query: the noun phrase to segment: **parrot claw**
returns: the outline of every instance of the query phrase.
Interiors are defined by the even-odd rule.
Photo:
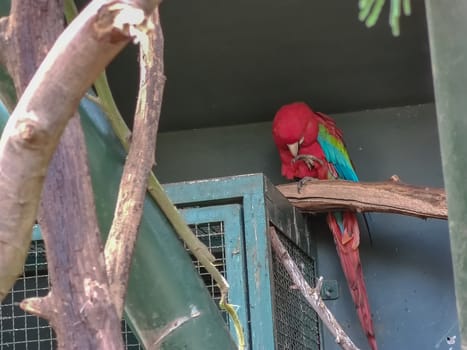
[[[319,181],[319,179],[312,177],[305,177],[301,179],[297,182],[297,190],[299,194],[301,191],[301,190],[306,183],[310,181]]]
[[[324,164],[324,162],[320,159],[312,155],[302,154],[300,154],[293,158],[293,162],[295,162],[301,160],[305,162],[309,169],[311,169],[315,167],[314,163],[316,162],[320,164],[322,167]]]

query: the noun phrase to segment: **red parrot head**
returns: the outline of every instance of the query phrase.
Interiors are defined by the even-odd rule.
[[[273,130],[272,130],[274,141],[278,149],[282,163],[282,175],[289,179],[306,177],[312,174],[308,174],[309,170],[303,162],[295,162],[295,157],[299,154],[301,149],[307,149],[317,142],[319,127],[317,119],[314,117],[314,113],[306,103],[302,102],[295,102],[281,107],[277,112],[273,121]]]

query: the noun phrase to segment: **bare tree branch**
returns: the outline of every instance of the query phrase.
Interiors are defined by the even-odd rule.
[[[9,22],[13,51],[20,54],[12,59],[10,50],[6,64],[14,79],[18,95],[24,92],[4,131],[0,144],[0,189],[5,197],[0,203],[0,299],[6,294],[21,270],[29,244],[46,170],[62,133],[85,91],[97,75],[137,32],[146,29],[146,13],[137,6],[153,2],[96,0],[89,5],[58,39],[26,88],[27,83],[61,28],[62,1],[37,1],[38,6],[46,6],[45,11],[57,20],[38,18],[46,24],[45,32],[40,35],[43,46],[31,46],[40,30],[27,22],[38,15],[29,13],[36,1],[14,1]],[[53,288],[47,297],[25,300],[22,305],[27,310],[47,318],[57,331],[59,347],[87,349],[117,349],[122,347],[118,317],[111,300],[98,228],[84,146],[84,139],[78,118],[73,118],[65,130],[64,139],[54,158],[51,172],[47,179],[41,218]],[[59,28],[53,27],[58,22]]]
[[[122,316],[130,266],[143,208],[149,174],[155,158],[155,144],[162,102],[165,80],[163,60],[163,35],[159,19],[158,11],[155,10],[153,17],[156,30],[148,33],[148,45],[140,44],[140,80],[139,93],[134,122],[132,141],[122,175],[113,223],[105,247],[105,256],[108,276],[112,294],[118,315]]]
[[[102,252],[103,248],[98,226],[90,176],[87,161],[87,154],[79,118],[77,114],[68,124],[50,165],[42,196],[39,219],[47,250],[48,271],[52,290],[43,302],[40,297],[32,300],[27,299],[20,305],[27,311],[38,314],[49,320],[57,335],[57,342],[60,349],[67,349],[77,345],[79,349],[88,349],[119,348],[123,347],[120,329],[120,317],[117,313],[112,301]],[[100,336],[96,337],[97,332]]]
[[[53,151],[49,145],[58,142],[58,134],[55,140],[37,126],[37,115],[46,114],[47,107],[42,106],[42,112],[38,106],[40,99],[34,103],[30,103],[33,97],[31,92],[16,109],[3,133],[0,143],[0,188],[5,197],[0,203],[0,301],[6,295],[22,269],[31,237],[31,228],[36,219],[36,212],[42,184],[45,174],[46,164]],[[61,6],[60,2],[25,1],[12,1],[11,11],[6,32],[2,35],[9,44],[5,49],[6,66],[14,80],[18,96],[21,95],[37,67],[58,35],[63,29],[62,16],[57,8]],[[37,18],[38,11],[44,9],[50,11],[47,18],[51,23],[45,23],[43,18]],[[50,35],[38,36],[32,40],[31,36],[26,32],[53,32],[55,36]],[[48,90],[44,83],[42,90]],[[40,54],[32,54],[28,51],[33,51]],[[25,35],[20,41],[19,35]],[[23,49],[29,52],[23,54]],[[37,59],[31,61],[31,56]],[[52,102],[50,97],[46,102]],[[63,122],[59,127],[65,127]],[[29,46],[24,42],[28,40]]]
[[[320,277],[315,288],[311,288],[303,276],[301,272],[280,240],[274,227],[272,225],[269,229],[272,249],[287,271],[295,286],[290,286],[298,289],[310,305],[316,312],[324,324],[334,337],[337,344],[344,350],[359,350],[356,346],[345,332],[326,305],[325,304],[320,295],[321,286],[323,277]]]
[[[7,70],[14,79],[17,95],[21,96],[36,70],[38,65],[42,61],[59,34],[63,31],[64,26],[63,21],[63,0],[53,1],[30,1],[12,0],[10,14],[8,22],[8,27],[5,33],[7,43],[5,55]]]
[[[389,181],[373,183],[342,181],[308,181],[299,192],[296,182],[277,186],[280,192],[296,207],[306,211],[319,212],[340,209],[350,209],[360,212],[366,212],[370,211],[396,213],[424,218],[430,218],[447,219],[447,208],[445,191],[439,188],[419,187],[401,183],[396,175]]]

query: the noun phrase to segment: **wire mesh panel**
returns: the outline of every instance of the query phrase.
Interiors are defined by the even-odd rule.
[[[138,340],[127,323],[123,319],[122,324],[122,334],[124,342],[126,349],[131,350],[141,350],[143,349],[140,345]]]
[[[298,289],[292,288],[293,282],[282,264],[273,253],[274,314],[275,319],[276,345],[276,349],[299,350],[320,350],[319,335],[319,320],[316,313],[307,302]],[[287,238],[282,235],[279,235],[282,242],[294,261],[300,269],[304,277],[310,286],[314,286],[315,268],[315,262]]]
[[[249,345],[250,335],[248,312],[249,308],[246,274],[246,267],[244,259],[244,245],[242,211],[242,205],[236,204],[220,204],[203,206],[183,207],[180,211],[194,234],[208,249],[215,258],[213,263],[219,271],[228,281],[229,285],[228,302],[236,306],[239,320],[244,327],[245,342]],[[214,302],[218,305],[221,297],[220,289],[211,276],[192,255],[194,266],[203,280]],[[220,310],[223,318],[233,335],[235,333],[235,328],[224,310]]]
[[[274,258],[270,248],[268,232],[269,226],[273,225],[289,239],[287,246],[293,258],[302,269],[311,285],[315,276],[314,266],[315,246],[314,238],[310,234],[303,214],[296,210],[268,179],[261,173],[163,185],[174,204],[182,208],[187,223],[214,222],[223,221],[225,230],[224,240],[225,250],[222,260],[230,287],[229,301],[239,306],[238,311],[245,333],[249,349],[282,350],[311,350],[320,349],[319,323],[315,312],[311,309],[298,292],[290,289],[292,283],[285,271]],[[227,210],[219,217],[219,211],[222,206]],[[231,333],[235,332],[230,325]]]
[[[283,235],[281,239],[294,260],[301,269],[307,281],[313,286],[315,277],[314,246],[303,218],[263,175],[252,175],[196,182],[180,183],[164,186],[174,203],[181,207],[180,211],[193,232],[208,248],[216,260],[214,264],[229,282],[229,302],[237,306],[238,315],[245,332],[246,343],[249,349],[304,350],[320,350],[319,324],[317,316],[298,291],[292,288],[293,283],[284,268],[271,252],[267,234],[269,225],[273,224]],[[35,241],[32,246],[22,277],[18,280],[11,293],[0,307],[0,349],[27,350],[31,349],[48,350],[54,348],[54,335],[46,321],[24,313],[17,304],[26,297],[45,295],[49,289],[45,251],[41,242]],[[218,286],[203,266],[192,256],[193,263],[214,301],[218,304],[221,296]],[[122,334],[128,349],[140,349],[137,339],[126,324],[122,322]],[[228,316],[223,312],[223,317],[228,325]],[[233,324],[229,324],[230,331],[234,334]]]
[[[55,334],[46,320],[24,312],[18,305],[24,298],[45,296],[48,292],[49,286],[45,247],[43,241],[33,241],[23,269],[23,274],[16,282],[10,293],[3,301],[0,308],[0,350],[48,350],[56,348]],[[224,276],[226,275],[225,268],[224,223],[221,221],[195,224],[189,226],[195,234],[208,248],[216,258],[215,265]],[[192,256],[193,263],[198,271],[213,299],[218,305],[221,295],[220,290],[211,276],[201,264]],[[122,324],[122,335],[127,349],[134,350],[143,349],[127,323],[123,319]],[[222,312],[224,318],[227,323],[228,318],[225,312]]]
[[[18,305],[24,298],[46,296],[49,287],[44,244],[36,241],[32,243],[24,268],[23,274],[16,282],[10,293],[4,300],[1,305],[0,312],[0,349],[31,350],[45,350],[52,349],[55,342],[55,338],[51,328],[46,320],[37,317],[24,312]]]
[[[48,350],[56,348],[55,334],[46,320],[24,312],[18,305],[24,298],[45,296],[48,292],[49,286],[45,248],[42,241],[33,241],[26,260],[23,270],[23,274],[16,282],[9,295],[5,298],[0,307],[0,350]],[[137,339],[125,321],[122,321],[122,335],[127,349],[136,350],[142,349],[139,344]]]
[[[198,238],[201,242],[205,244],[211,253],[216,259],[214,263],[216,267],[223,276],[227,278],[225,269],[226,265],[224,231],[224,223],[221,221],[217,222],[200,223],[188,225],[192,231]],[[221,293],[219,288],[216,283],[208,272],[193,255],[190,254],[196,269],[202,278],[214,301],[219,304]],[[224,318],[227,322],[228,318],[225,312],[222,312]]]

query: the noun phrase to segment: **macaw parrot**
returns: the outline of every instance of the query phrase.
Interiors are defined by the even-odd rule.
[[[302,102],[295,102],[281,107],[276,113],[273,123],[273,139],[278,149],[282,165],[282,175],[289,179],[301,179],[312,178],[321,180],[334,179],[341,179],[353,181],[359,181],[344,143],[342,132],[336,125],[335,121],[325,114],[315,112],[306,104]],[[365,332],[372,350],[377,350],[377,346],[371,313],[358,250],[360,238],[360,234],[356,214],[350,210],[340,212],[328,212],[327,217],[327,223],[333,235],[339,257],[357,312],[361,325]]]

